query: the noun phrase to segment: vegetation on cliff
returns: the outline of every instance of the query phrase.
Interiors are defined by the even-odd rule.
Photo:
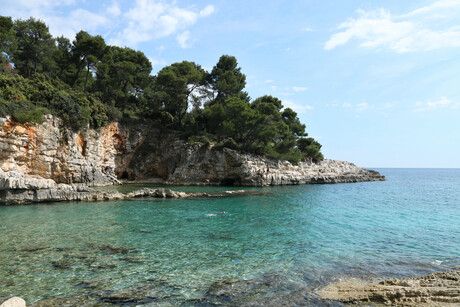
[[[19,122],[42,122],[42,114],[51,113],[61,117],[68,126],[75,130],[90,126],[98,129],[113,120],[126,122],[143,121],[164,129],[174,131],[189,142],[214,143],[218,146],[289,160],[296,163],[302,159],[322,160],[321,145],[312,138],[307,138],[306,128],[292,109],[283,107],[282,101],[275,97],[267,96],[251,99],[245,90],[246,77],[242,72],[234,56],[222,55],[210,73],[196,63],[185,61],[165,67],[155,76],[151,75],[152,65],[146,56],[140,51],[108,45],[100,35],[93,36],[81,30],[72,42],[64,37],[53,38],[46,24],[33,18],[25,20],[13,20],[9,17],[0,16],[0,116],[10,115]]]

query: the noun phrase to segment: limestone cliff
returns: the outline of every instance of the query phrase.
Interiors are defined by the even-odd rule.
[[[302,162],[296,167],[289,162],[241,153],[228,149],[217,149],[210,146],[190,145],[172,135],[140,125],[124,127],[117,123],[112,123],[99,130],[88,129],[84,131],[74,132],[62,127],[60,119],[47,115],[42,125],[22,125],[10,119],[0,119],[0,178],[0,190],[31,189],[27,184],[36,180],[47,179],[47,182],[35,183],[38,190],[40,185],[67,184],[104,185],[116,183],[120,180],[147,181],[169,184],[261,186],[315,183],[331,183],[384,180],[383,176],[374,171],[366,170],[347,162],[326,160],[319,164]]]
[[[5,172],[19,171],[27,175],[38,176],[55,181],[57,183],[85,183],[93,185],[105,185],[117,180],[113,171],[114,169],[113,161],[117,151],[113,135],[115,135],[116,125],[110,125],[104,128],[99,132],[93,131],[74,133],[61,127],[60,120],[47,115],[45,122],[41,125],[21,125],[10,119],[0,119],[0,168]]]

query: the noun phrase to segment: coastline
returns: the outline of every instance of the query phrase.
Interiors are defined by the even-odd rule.
[[[8,202],[8,198],[24,199],[23,203],[51,201],[90,200],[97,200],[123,197],[101,192],[88,194],[89,187],[119,184],[123,182],[145,182],[161,184],[167,186],[189,185],[198,186],[230,186],[253,187],[287,185],[343,183],[386,180],[378,172],[361,168],[349,162],[326,159],[318,163],[304,162],[294,165],[287,161],[238,152],[227,148],[217,148],[210,144],[190,144],[178,138],[172,133],[167,134],[140,124],[128,127],[114,122],[98,130],[90,129],[76,132],[62,127],[62,120],[47,114],[44,123],[31,126],[20,124],[8,118],[0,119],[0,205]]]
[[[194,177],[193,180],[187,180],[186,174],[193,173],[194,168],[188,169],[184,175],[183,168],[179,172],[180,176],[170,181],[162,182],[157,179],[140,181],[164,185],[164,188],[154,189],[143,189],[126,194],[111,190],[100,189],[96,190],[92,189],[85,183],[71,184],[57,183],[51,179],[43,178],[37,175],[30,175],[17,171],[3,172],[0,168],[0,205],[15,205],[35,203],[69,201],[96,201],[119,200],[141,197],[168,198],[197,197],[209,197],[208,193],[194,193],[176,192],[165,188],[175,186],[223,186],[222,181],[218,181]],[[293,167],[288,161],[270,161],[272,166],[269,173],[261,175],[253,169],[266,165],[255,164],[255,167],[239,166],[244,172],[243,181],[238,182],[237,186],[253,187],[287,185],[348,183],[370,181],[382,181],[386,178],[375,171],[360,168],[348,162],[328,160],[318,165],[305,164]],[[229,186],[235,186],[233,181]],[[130,181],[127,183],[140,183]]]
[[[386,279],[376,282],[350,277],[326,284],[316,289],[300,287],[285,277],[275,273],[266,275],[256,279],[233,281],[222,281],[211,283],[203,298],[188,302],[192,304],[218,305],[261,306],[269,305],[296,306],[310,305],[321,306],[390,306],[425,307],[458,306],[460,302],[460,269],[454,269],[411,278],[396,278]],[[90,290],[88,294],[43,299],[28,306],[58,306],[93,305],[110,306],[127,303],[138,305],[157,301],[149,296],[155,286],[147,284],[132,288],[119,291],[98,291],[98,284],[84,284]],[[0,303],[0,307],[25,307],[27,302],[20,297],[12,297]],[[277,293],[276,296],[252,298],[252,295],[261,290]],[[118,247],[102,246],[102,248],[116,252],[125,252]],[[290,289],[288,293],[283,289]]]
[[[319,289],[316,293],[323,299],[328,300],[339,301],[343,303],[357,305],[378,304],[396,306],[460,306],[460,268],[440,272],[413,278],[396,278],[386,279],[379,282],[366,281],[358,278],[350,278],[331,283]]]

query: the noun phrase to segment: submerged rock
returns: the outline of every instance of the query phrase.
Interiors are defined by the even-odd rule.
[[[319,290],[318,294],[321,298],[340,301],[346,303],[360,304],[367,303],[377,303],[394,306],[460,306],[460,269],[448,271],[415,278],[389,279],[376,283],[355,279],[351,279],[332,283]]]
[[[330,301],[319,299],[312,294],[310,289],[296,283],[283,276],[276,274],[266,274],[260,278],[248,280],[230,281],[225,280],[214,283],[210,286],[203,299],[200,300],[201,303],[213,306],[308,306],[338,306],[338,304]]]
[[[161,280],[150,280],[130,288],[119,290],[113,290],[107,289],[107,285],[98,282],[82,281],[74,287],[80,291],[69,296],[43,299],[31,305],[33,307],[59,307],[64,306],[68,307],[79,306],[150,306],[152,302],[156,306],[176,306],[181,293],[180,289]]]

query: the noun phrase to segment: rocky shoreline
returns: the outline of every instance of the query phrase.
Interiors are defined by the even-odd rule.
[[[88,202],[97,201],[124,200],[143,198],[175,198],[198,197],[226,197],[251,194],[258,194],[258,192],[239,190],[216,193],[193,192],[179,192],[164,188],[143,188],[126,194],[113,190],[96,190],[83,185],[78,185],[56,184],[52,179],[34,178],[25,176],[19,177],[10,173],[0,173],[0,205],[19,205],[35,203],[73,201],[84,201]]]
[[[385,180],[384,176],[375,171],[364,169],[348,162],[327,159],[319,163],[305,162],[293,166],[290,162],[242,153],[226,148],[217,148],[210,144],[190,144],[178,138],[173,134],[159,131],[143,125],[125,127],[116,122],[97,130],[88,129],[76,132],[63,128],[60,119],[47,115],[42,125],[22,125],[9,118],[0,118],[0,204],[19,204],[52,201],[89,201],[123,199],[131,197],[111,191],[94,191],[88,187],[112,185],[124,182],[153,182],[164,185],[264,186],[308,184],[342,183]],[[175,192],[177,197],[184,197],[181,193]]]
[[[348,304],[368,306],[371,303],[376,305],[405,306],[460,306],[460,269],[447,271],[414,278],[396,278],[384,280],[378,283],[370,282],[357,279],[350,279],[332,283],[322,288],[318,291],[318,295],[323,299],[338,301]]]
[[[212,283],[204,293],[202,298],[188,301],[188,305],[211,306],[265,306],[269,305],[284,306],[395,306],[418,306],[425,307],[460,306],[460,269],[447,271],[414,278],[388,279],[377,283],[354,279],[350,279],[332,283],[315,291],[310,288],[304,288],[286,277],[275,273],[270,273],[255,279],[247,280],[223,280]],[[69,296],[45,299],[31,304],[31,306],[81,306],[142,305],[152,303],[168,306],[176,305],[173,297],[163,292],[170,287],[166,281],[158,280],[153,280],[135,287],[119,290],[109,290],[98,282],[84,281],[79,284],[78,288],[84,290]],[[25,301],[17,297],[13,297],[2,304],[0,307],[26,307]],[[127,252],[119,247],[101,246],[97,248],[109,249],[116,254]],[[66,263],[56,263],[55,266],[66,266]]]

